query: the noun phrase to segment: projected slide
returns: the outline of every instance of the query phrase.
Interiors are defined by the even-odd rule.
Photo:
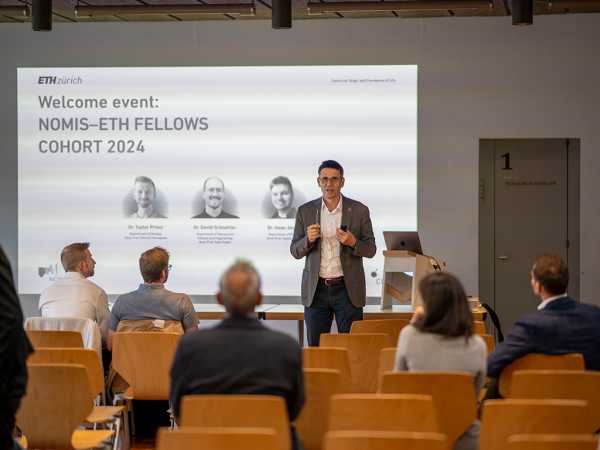
[[[135,289],[141,280],[137,261],[141,252],[156,245],[170,251],[172,268],[168,285],[171,289],[199,295],[214,294],[222,270],[239,256],[252,260],[262,274],[264,295],[299,296],[303,261],[294,260],[288,251],[298,205],[320,196],[316,168],[325,159],[337,159],[345,168],[346,183],[342,193],[366,204],[370,208],[379,255],[365,262],[368,296],[381,295],[383,230],[416,230],[417,220],[417,66],[338,66],[268,67],[54,68],[24,68],[18,70],[19,239],[19,291],[24,294],[37,294],[63,271],[58,257],[63,246],[73,242],[89,242],[97,263],[95,281],[113,295]]]

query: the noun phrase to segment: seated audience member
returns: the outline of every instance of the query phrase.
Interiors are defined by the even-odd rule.
[[[39,309],[42,317],[64,317],[87,318],[94,320],[99,324],[102,332],[103,340],[106,336],[105,323],[109,313],[107,296],[104,290],[88,279],[93,276],[96,263],[89,249],[89,243],[73,243],[62,249],[61,256],[61,262],[66,273],[63,278],[58,279],[42,291],[39,301]]]
[[[304,403],[304,390],[301,349],[297,342],[285,334],[266,328],[253,314],[255,307],[261,303],[260,277],[251,264],[239,260],[227,270],[221,278],[217,301],[226,307],[228,317],[215,327],[183,336],[178,346],[171,371],[170,400],[175,412],[179,417],[181,398],[186,395],[197,394],[247,394],[278,395],[286,401],[289,417],[292,422],[298,415]]]
[[[592,305],[581,304],[566,294],[569,278],[568,267],[559,255],[545,255],[537,258],[531,271],[531,285],[534,295],[541,300],[536,311],[517,320],[505,340],[497,345],[495,351],[488,356],[488,376],[497,378],[503,369],[513,361],[530,353],[540,353],[553,355],[571,353],[583,353],[586,370],[600,370],[600,308]]]
[[[25,393],[27,382],[27,374],[26,359],[33,350],[22,326],[23,322],[23,315],[18,297],[14,287],[11,268],[2,248],[0,246],[0,450],[22,448],[13,442],[12,434],[15,424],[15,416],[20,404],[21,399]]]
[[[111,310],[108,321],[108,340],[109,348],[112,348],[112,334],[117,331],[191,331],[197,329],[198,321],[193,305],[189,296],[183,293],[178,293],[167,290],[164,286],[168,278],[170,268],[168,252],[164,248],[156,247],[143,252],[139,259],[140,272],[144,281],[136,290],[119,296]]]
[[[486,372],[486,345],[481,337],[473,334],[473,319],[463,287],[457,278],[446,272],[436,272],[424,277],[418,286],[423,300],[423,309],[418,311],[410,324],[402,329],[399,338],[395,364],[395,371],[457,371],[471,373],[474,378],[475,392],[479,392],[484,384]],[[476,420],[455,443],[454,450],[469,450],[478,448],[479,438],[479,421]]]

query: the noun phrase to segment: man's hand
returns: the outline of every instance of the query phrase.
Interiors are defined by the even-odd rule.
[[[357,242],[357,238],[349,231],[345,231],[340,228],[339,227],[336,231],[336,237],[339,242],[343,245],[348,246],[354,248]]]
[[[307,234],[308,242],[312,243],[316,241],[320,236],[320,225],[318,224],[312,224],[307,227],[306,236]]]

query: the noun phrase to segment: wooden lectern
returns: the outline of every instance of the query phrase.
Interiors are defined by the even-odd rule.
[[[381,309],[391,309],[394,300],[401,304],[408,304],[409,300],[413,308],[422,305],[422,299],[418,289],[418,285],[423,277],[432,272],[440,270],[436,262],[433,258],[410,251],[402,250],[386,250],[383,252],[384,258],[384,271],[382,287]],[[412,272],[412,277],[404,272]]]

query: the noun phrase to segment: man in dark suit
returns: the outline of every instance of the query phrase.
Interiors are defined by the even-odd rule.
[[[181,398],[186,395],[199,394],[256,394],[281,396],[286,402],[290,421],[297,417],[304,403],[304,391],[301,347],[291,337],[262,325],[253,313],[255,308],[262,300],[259,275],[248,262],[238,261],[225,272],[221,279],[217,300],[226,307],[228,317],[215,327],[194,331],[183,336],[178,346],[171,371],[170,400],[177,416],[179,416]]]
[[[499,377],[502,369],[515,360],[530,353],[556,354],[577,353],[583,354],[587,370],[600,370],[600,308],[590,305],[582,304],[571,298],[566,294],[569,278],[568,267],[559,255],[545,255],[537,258],[531,272],[531,284],[533,292],[541,301],[537,311],[523,317],[517,321],[506,338],[488,358],[487,375],[493,378]]]
[[[18,297],[14,287],[12,273],[10,266],[2,248],[0,246],[0,450],[18,448],[12,438],[12,432],[15,425],[15,415],[19,407],[21,398],[25,394],[27,382],[27,376],[26,359],[33,350],[23,328],[23,315]]]
[[[349,333],[353,321],[363,319],[362,308],[366,302],[366,291],[364,270],[362,262],[363,257],[371,258],[376,254],[376,248],[369,211],[362,203],[340,195],[345,182],[343,168],[337,161],[326,160],[319,167],[317,181],[323,195],[319,198],[306,203],[299,207],[296,217],[294,233],[290,248],[291,253],[295,259],[305,258],[305,267],[302,275],[301,296],[305,309],[308,342],[310,346],[318,346],[321,333],[330,333],[333,316],[335,315],[338,332]]]

